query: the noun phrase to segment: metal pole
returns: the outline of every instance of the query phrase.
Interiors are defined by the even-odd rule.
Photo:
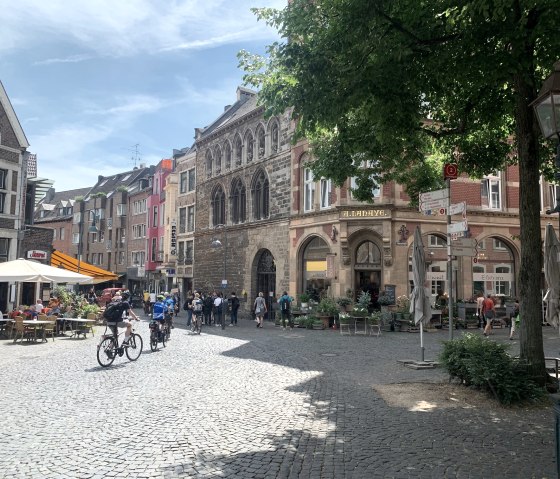
[[[448,193],[447,212],[447,253],[448,257],[447,264],[448,290],[449,291],[448,298],[448,317],[449,335],[449,339],[453,340],[453,273],[452,268],[453,264],[452,260],[451,241],[451,234],[449,231],[449,227],[451,224],[450,208],[451,204],[451,181],[448,177],[446,181]]]

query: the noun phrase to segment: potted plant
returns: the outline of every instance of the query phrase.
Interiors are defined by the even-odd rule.
[[[378,299],[378,303],[381,307],[382,311],[386,310],[388,306],[393,304],[393,303],[390,296],[385,293],[385,291],[383,291],[379,294]]]
[[[371,296],[369,292],[362,291],[359,296],[357,301],[354,306],[353,313],[354,316],[360,316],[364,317],[368,315],[369,308],[371,301]]]
[[[322,298],[317,307],[317,315],[327,329],[329,326],[330,318],[333,318],[338,312],[338,307],[336,301],[332,297],[326,296]]]
[[[407,321],[410,319],[410,299],[407,295],[402,295],[397,298],[395,303],[396,305],[397,319],[403,319]]]
[[[303,311],[307,310],[310,297],[309,293],[305,292],[303,292],[299,294],[299,298],[300,306],[301,310]]]
[[[383,314],[379,311],[373,311],[368,318],[370,334],[372,330],[377,329],[378,334],[378,336],[380,332],[383,325]]]
[[[347,311],[347,309],[352,303],[352,301],[350,297],[344,296],[345,297],[340,297],[336,298],[336,302],[340,308],[341,311]]]

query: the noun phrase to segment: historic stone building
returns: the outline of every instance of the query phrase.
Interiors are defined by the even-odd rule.
[[[289,254],[289,227],[291,200],[291,160],[290,141],[292,134],[292,126],[288,116],[263,118],[263,108],[258,106],[255,92],[239,87],[237,91],[237,100],[232,106],[226,106],[222,115],[209,126],[195,131],[197,185],[194,244],[195,271],[194,276],[194,287],[208,290],[221,288],[227,292],[233,291],[252,302],[259,292],[263,292],[270,302],[290,284]]]

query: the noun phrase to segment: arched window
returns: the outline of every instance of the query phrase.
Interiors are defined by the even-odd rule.
[[[231,148],[229,142],[226,142],[224,146],[225,167],[226,170],[229,170],[231,167]]]
[[[269,182],[263,170],[260,170],[256,176],[253,185],[253,218],[257,220],[267,218],[269,215]]]
[[[265,152],[265,134],[264,129],[260,126],[257,131],[257,138],[258,158],[260,159],[264,158]]]
[[[246,159],[247,163],[248,163],[252,161],[254,157],[254,145],[253,136],[249,131],[246,136],[246,142],[245,140],[246,150]]]
[[[235,165],[238,166],[242,165],[242,142],[241,138],[238,136],[235,138],[234,145]]]
[[[231,205],[231,219],[232,223],[242,223],[246,221],[246,189],[244,185],[240,179],[235,179],[232,184],[230,203]]]
[[[271,131],[271,153],[273,154],[278,152],[279,150],[279,127],[277,122],[276,121],[272,124]]]
[[[207,177],[211,177],[212,175],[212,167],[213,159],[212,154],[210,150],[208,150],[206,154],[206,171]]]
[[[379,247],[374,243],[370,241],[365,241],[357,248],[356,253],[356,257],[355,262],[356,266],[361,268],[366,267],[381,267],[381,252]]]
[[[222,155],[221,151],[219,147],[216,147],[214,155],[214,169],[216,174],[220,174],[221,173],[222,161]]]
[[[214,226],[222,224],[225,224],[225,194],[221,186],[218,186],[214,191],[212,198],[212,221]]]

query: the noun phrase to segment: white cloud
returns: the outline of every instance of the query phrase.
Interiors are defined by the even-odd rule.
[[[61,58],[53,58],[34,62],[33,65],[47,65],[61,63],[76,63],[87,60],[93,58],[93,55],[83,54],[78,55],[72,55],[67,57]]]
[[[115,57],[177,49],[207,48],[224,43],[246,39],[261,39],[274,37],[274,32],[262,22],[258,22],[249,9],[255,5],[254,0],[241,0],[233,2],[229,0],[179,0],[172,2],[162,2],[158,0],[137,0],[131,2],[108,0],[86,0],[79,2],[69,2],[65,0],[20,0],[16,2],[0,1],[3,13],[3,27],[0,31],[0,54],[34,46],[63,45],[99,55]],[[84,53],[42,60],[38,64],[83,61],[90,53]],[[287,0],[260,0],[261,5],[282,8],[287,4]]]
[[[156,97],[145,95],[131,95],[129,96],[117,98],[118,105],[107,108],[101,108],[97,107],[85,110],[85,113],[89,114],[104,115],[121,116],[123,115],[127,117],[148,113],[156,112],[165,106],[165,102]]]

